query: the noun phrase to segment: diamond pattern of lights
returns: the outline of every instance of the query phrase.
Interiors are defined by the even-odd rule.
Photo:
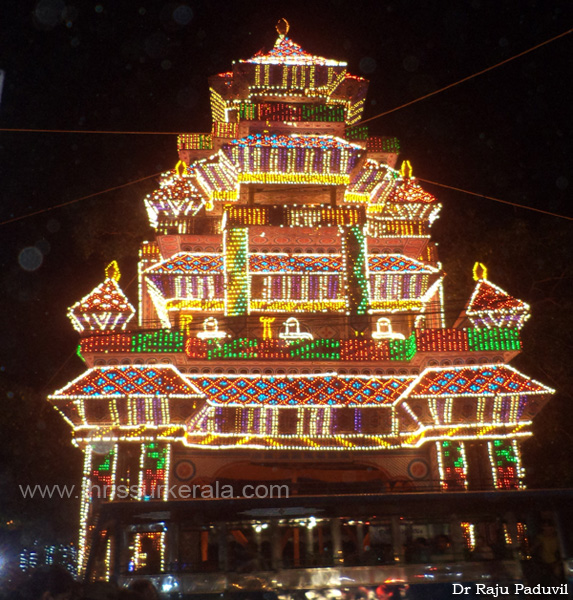
[[[251,272],[339,272],[342,268],[342,257],[330,255],[304,255],[258,254],[251,254],[249,257],[249,268]]]
[[[435,369],[427,369],[420,379],[408,393],[408,397],[425,397],[449,395],[456,396],[468,395],[473,396],[488,396],[507,394],[542,394],[553,393],[551,389],[525,376],[515,369],[507,365],[489,365],[483,366]]]
[[[327,376],[288,377],[261,376],[257,377],[216,377],[194,378],[193,380],[208,397],[210,402],[215,404],[309,406],[355,406],[391,404],[397,399],[411,381],[411,377],[395,377],[383,378],[340,376]]]
[[[159,395],[172,396],[191,395],[197,395],[198,391],[195,387],[182,377],[175,367],[166,365],[148,366],[125,366],[94,367],[51,396],[55,399],[66,397],[146,396]]]
[[[430,265],[421,262],[403,255],[370,255],[368,258],[368,267],[370,271],[381,272],[407,272],[430,273],[438,273],[439,269]]]
[[[223,271],[223,259],[222,255],[206,254],[195,254],[184,252],[180,252],[168,259],[147,269],[146,274],[167,274],[182,275],[193,274],[210,273],[214,272],[218,273]]]

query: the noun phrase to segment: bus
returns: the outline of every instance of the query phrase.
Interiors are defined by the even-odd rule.
[[[519,597],[513,592],[532,590],[534,585],[552,585],[558,598],[568,591],[564,577],[571,578],[573,490],[511,490],[483,492],[364,494],[333,496],[295,496],[273,499],[234,498],[159,502],[111,502],[102,506],[94,528],[85,574],[87,582],[107,580],[126,588],[134,580],[145,579],[153,583],[162,598],[185,600],[213,599],[220,595],[241,600],[383,600],[393,598],[428,599],[485,597],[497,591],[506,598]],[[537,558],[538,539],[544,534],[555,537],[560,559],[558,566],[545,564]]]

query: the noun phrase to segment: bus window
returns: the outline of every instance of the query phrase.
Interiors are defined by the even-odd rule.
[[[272,568],[271,530],[268,522],[251,521],[227,524],[227,548],[229,569],[239,573],[248,573],[256,571],[266,571]]]
[[[430,562],[434,563],[449,562],[462,558],[462,551],[459,544],[462,539],[461,529],[458,536],[455,535],[449,522],[432,522],[401,519],[399,530],[404,550],[403,555],[404,561],[408,563],[417,564]]]
[[[131,526],[126,532],[126,542],[123,549],[121,565],[122,573],[153,574],[161,573],[165,571],[165,556],[164,552],[166,537],[166,529],[163,524],[160,523],[148,526]]]
[[[311,517],[305,522],[306,560],[306,565],[310,567],[315,566],[325,567],[333,565],[333,554],[332,533],[331,520],[327,519],[318,519]]]
[[[377,521],[368,522],[366,526],[367,527],[363,542],[363,564],[372,565],[390,564],[395,561],[392,537],[391,526],[389,521],[375,520]]]
[[[279,521],[277,529],[278,535],[274,542],[278,547],[279,564],[283,568],[302,568],[322,566],[333,566],[333,524],[336,519],[319,519],[312,517]]]
[[[341,526],[341,547],[343,560],[343,564],[350,566],[359,565],[362,554],[361,543],[359,539],[359,526],[353,521],[342,521]]]
[[[180,529],[179,534],[179,567],[181,571],[188,572],[214,572],[220,570],[219,557],[219,547],[217,531],[216,527],[212,525],[200,528],[183,525]]]

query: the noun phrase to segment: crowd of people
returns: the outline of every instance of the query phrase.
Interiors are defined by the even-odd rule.
[[[12,590],[0,591],[0,600],[159,600],[159,596],[153,584],[143,579],[132,582],[128,588],[119,588],[111,583],[99,582],[83,585],[78,583],[67,570],[58,566],[34,570],[24,581],[15,583]]]

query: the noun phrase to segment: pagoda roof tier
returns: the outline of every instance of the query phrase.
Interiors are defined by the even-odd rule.
[[[514,327],[521,328],[530,315],[530,305],[512,296],[496,285],[484,278],[479,278],[466,308],[465,313],[475,327]]]
[[[224,258],[222,253],[204,253],[178,252],[168,259],[153,264],[143,271],[146,288],[165,327],[174,325],[181,310],[208,310],[220,312],[225,308],[224,269]],[[422,310],[435,293],[442,276],[440,269],[429,264],[400,254],[372,254],[367,256],[366,272],[374,278],[370,306],[373,311],[395,312],[399,311]],[[328,284],[332,286],[341,286],[340,279],[344,272],[344,259],[342,254],[324,254],[250,253],[246,252],[246,271],[249,276],[260,277],[268,275],[283,276],[330,277]],[[297,312],[312,312],[313,308],[330,311],[340,311],[344,309],[344,299],[337,296],[330,298],[299,298],[299,304],[288,304]],[[257,292],[252,294],[246,308],[246,314],[276,310],[290,312],[283,301],[266,298]],[[380,278],[389,274],[398,278],[392,284],[398,288],[388,288]],[[399,287],[401,298],[395,297]]]
[[[221,311],[224,307],[223,255],[219,253],[207,253],[203,254],[184,252],[178,252],[169,258],[152,265],[143,272],[147,286],[147,290],[151,297],[160,319],[165,327],[171,327],[173,314],[175,321],[180,310],[210,310]],[[205,298],[196,297],[198,289],[205,293]]]
[[[238,111],[237,115],[252,118],[250,105],[263,99],[278,100],[295,104],[304,101],[343,106],[343,119],[349,124],[354,124],[359,120],[363,109],[368,82],[364,79],[347,73],[346,62],[326,58],[309,53],[285,35],[279,35],[273,48],[268,52],[260,51],[250,58],[233,63],[232,70],[210,77],[212,111],[214,120],[226,120],[227,110]],[[239,106],[241,100],[249,106],[245,112]],[[315,116],[310,116],[309,120],[315,120]]]
[[[151,225],[156,228],[160,218],[176,219],[182,217],[194,217],[206,203],[206,197],[194,176],[184,173],[180,174],[175,170],[163,174],[159,183],[160,187],[146,197],[144,201]]]
[[[407,376],[372,377],[368,376],[321,375],[279,376],[247,376],[217,375],[208,377],[192,377],[191,381],[206,395],[210,404],[217,405],[252,406],[380,406],[392,404],[398,399],[414,378]]]
[[[501,438],[511,435],[530,435],[531,419],[554,391],[509,367],[498,365],[428,368],[418,375],[380,376],[341,375],[329,372],[313,375],[239,375],[235,374],[183,375],[172,365],[147,366],[94,367],[49,398],[74,428],[77,440],[88,438],[138,440],[154,435],[156,439],[182,439],[187,445],[214,449],[225,447],[295,448],[310,447],[331,450],[353,448],[366,450],[418,446],[426,442],[443,439]]]
[[[383,203],[392,191],[396,182],[395,171],[386,165],[377,162],[368,158],[362,168],[354,174],[352,179],[345,193],[345,202],[357,202],[378,204]]]
[[[49,397],[54,400],[75,398],[160,396],[175,397],[205,397],[211,405],[258,406],[372,406],[391,405],[404,398],[521,396],[532,395],[552,395],[554,390],[524,375],[509,365],[492,365],[445,367],[428,367],[420,375],[388,376],[360,376],[331,374],[307,375],[182,375],[173,365],[123,365],[93,367]]]
[[[319,186],[341,186],[343,191],[334,210],[355,209],[363,210],[365,206],[369,219],[369,236],[376,237],[386,235],[402,237],[427,235],[428,227],[438,216],[441,206],[412,179],[405,179],[396,171],[387,166],[366,158],[366,150],[361,146],[333,135],[303,134],[252,134],[244,137],[227,141],[219,151],[208,159],[199,160],[183,168],[180,174],[177,169],[163,176],[159,189],[147,196],[145,201],[151,224],[157,230],[159,222],[168,228],[170,221],[180,234],[195,233],[195,229],[184,225],[204,209],[209,213],[213,208],[214,202],[223,203],[236,202],[244,197],[243,185],[266,186],[294,185]],[[264,206],[270,201],[264,200],[263,204],[250,205],[244,216],[270,210]],[[254,222],[264,224],[269,217],[262,214]],[[303,206],[302,211],[319,210],[318,206]]]
[[[436,274],[440,273],[440,269],[431,265],[401,254],[372,254],[368,256],[368,270],[372,273],[387,273],[406,274],[410,273],[431,274]]]
[[[419,203],[428,204],[437,202],[436,198],[431,194],[423,189],[415,178],[399,178],[388,199],[389,201],[399,203]]]
[[[223,255],[219,253],[206,253],[202,254],[198,253],[182,252],[178,252],[169,258],[153,265],[144,272],[150,275],[188,275],[192,274],[219,273],[223,272]]]
[[[360,146],[331,135],[274,135],[254,134],[241,139],[228,142],[221,151],[237,171],[239,183],[259,183],[276,184],[291,183],[331,185],[347,185],[350,181],[350,175],[366,151]]]
[[[512,296],[494,284],[484,279],[480,279],[477,283],[467,308],[467,313],[492,312],[513,312],[517,310],[524,311],[528,311],[530,308],[528,304]]]
[[[372,193],[363,191],[350,182],[364,154],[364,149],[332,136],[250,136],[255,139],[254,145],[242,144],[247,138],[238,139],[236,145],[226,145],[216,156],[195,163],[187,169],[194,174],[196,183],[204,197],[203,201],[196,196],[180,203],[164,198],[153,205],[148,196],[147,204],[151,225],[156,228],[159,218],[166,227],[172,221],[180,234],[195,233],[195,228],[187,225],[204,206],[209,212],[213,207],[213,201],[222,204],[238,201],[243,195],[242,184],[281,186],[286,185],[346,186],[341,202],[347,206],[276,206],[273,210],[270,205],[262,204],[242,208],[238,212],[227,206],[228,219],[238,226],[244,220],[244,225],[277,223],[278,211],[283,210],[283,219],[288,226],[298,226],[312,218],[312,225],[325,225],[329,214],[336,215],[341,211],[366,210],[368,214],[368,236],[373,237],[428,237],[429,226],[438,216],[441,205],[435,202],[396,202],[394,196],[396,180],[393,176],[383,177]],[[325,147],[312,145],[318,141],[326,143]],[[286,145],[272,145],[280,139],[284,141]],[[326,149],[331,141],[334,149]],[[311,140],[308,146],[304,142]]]
[[[50,396],[50,400],[57,400],[75,398],[102,398],[124,396],[134,397],[135,396],[202,397],[200,390],[188,380],[172,365],[133,365],[125,366],[101,366],[92,368]]]
[[[408,398],[417,398],[475,396],[526,395],[539,394],[549,395],[553,394],[554,390],[524,375],[509,365],[486,365],[482,366],[444,367],[428,367],[410,387],[405,394]]]
[[[262,64],[304,65],[339,66],[345,67],[348,63],[313,55],[305,51],[302,47],[286,36],[279,36],[276,41],[274,47],[268,53],[258,52],[249,59],[238,61],[243,63]]]
[[[199,161],[190,166],[188,170],[194,174],[201,188],[211,201],[216,200],[228,201],[237,199],[237,173],[233,166],[228,161],[222,161],[220,153],[209,159]]]

